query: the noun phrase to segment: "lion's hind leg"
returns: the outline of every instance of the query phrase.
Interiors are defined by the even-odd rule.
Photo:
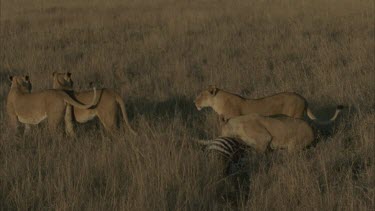
[[[97,115],[100,121],[103,125],[106,131],[110,133],[112,135],[119,131],[118,128],[118,118],[117,116],[118,110],[115,104],[110,106],[112,107],[111,108],[103,112],[99,111]]]
[[[244,142],[250,146],[254,147],[257,151],[264,153],[266,151],[272,140],[272,136],[269,132],[262,124],[257,122],[256,124],[248,125],[244,125],[243,128],[243,136],[245,137],[241,137]]]
[[[286,113],[286,115],[293,118],[297,118],[299,119],[303,118],[305,109],[305,105],[294,104],[290,106]]]
[[[73,109],[71,105],[67,105],[66,108],[65,116],[64,117],[65,127],[65,131],[67,135],[71,137],[75,137],[76,134],[75,133],[73,125]]]

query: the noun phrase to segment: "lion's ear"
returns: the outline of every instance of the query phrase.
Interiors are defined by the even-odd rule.
[[[9,76],[9,79],[12,83],[13,79],[13,76]]]
[[[25,77],[26,82],[27,81],[31,80],[30,79],[30,78],[27,74]]]
[[[58,72],[53,72],[52,75],[54,78],[55,76],[57,73]]]
[[[218,90],[218,88],[216,86],[212,85],[210,85],[208,91],[209,89],[209,93],[213,96],[215,96],[217,94]]]
[[[67,72],[66,75],[69,79],[70,78],[72,74],[69,72]]]

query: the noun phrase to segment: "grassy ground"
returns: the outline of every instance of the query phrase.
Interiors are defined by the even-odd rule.
[[[4,209],[84,209],[165,210],[225,210],[229,209],[280,210],[302,209],[327,210],[373,210],[375,206],[375,190],[374,125],[375,121],[374,44],[374,2],[370,0],[352,1],[321,0],[237,1],[206,0],[180,1],[165,0],[117,1],[92,1],[84,0],[52,1],[1,0],[0,29],[0,121],[0,207]],[[321,138],[317,146],[292,156],[280,156],[276,154],[250,156],[241,174],[224,177],[220,175],[221,167],[217,160],[207,158],[192,140],[203,137],[210,138],[218,135],[217,116],[211,111],[197,112],[192,102],[196,94],[210,83],[250,98],[255,98],[283,91],[295,91],[306,97],[313,109],[319,111],[321,107],[342,104],[348,106],[338,121],[331,136]],[[33,128],[30,137],[14,137],[7,128],[5,105],[8,90],[8,74],[29,74],[35,90],[51,88],[53,71],[72,71],[78,89],[87,89],[89,81],[97,81],[98,86],[116,88],[126,101],[132,126],[142,133],[137,138],[127,133],[110,140],[102,135],[100,124],[77,125],[78,138],[71,139],[58,135],[50,136],[42,126]]]

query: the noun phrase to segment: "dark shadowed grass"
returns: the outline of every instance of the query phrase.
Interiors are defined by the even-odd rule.
[[[374,1],[299,1],[295,0],[269,1],[232,1],[200,0],[175,2],[166,0],[118,1],[18,1],[2,0],[1,4],[0,25],[0,108],[0,208],[5,210],[20,209],[159,210],[337,210],[373,210],[375,205],[374,112]],[[219,133],[218,117],[211,110],[196,111],[193,102],[195,95],[211,84],[253,99],[285,91],[294,91],[304,96],[318,116],[328,117],[332,110],[324,113],[325,107],[333,108],[339,103],[346,107],[335,124],[325,128],[314,125],[319,130],[317,143],[313,147],[290,156],[280,151],[257,156],[250,150],[234,172],[224,173],[227,166],[216,157],[207,156],[193,140],[217,137]],[[10,134],[5,109],[9,74],[29,74],[35,90],[51,88],[53,71],[70,71],[79,89],[87,89],[92,81],[98,87],[115,88],[124,97],[132,126],[140,135],[136,137],[124,132],[109,138],[98,121],[76,125],[77,138],[68,138],[60,134],[48,134],[44,124],[34,128],[28,136]]]

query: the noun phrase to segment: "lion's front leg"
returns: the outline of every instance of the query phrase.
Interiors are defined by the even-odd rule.
[[[20,123],[18,121],[17,116],[13,115],[15,116],[10,116],[9,119],[9,125],[12,133],[18,133],[20,125]]]
[[[11,130],[12,133],[18,133],[20,123],[19,123],[16,113],[15,113],[13,108],[9,106],[7,107],[8,115],[8,120],[9,126]]]
[[[26,136],[30,134],[31,127],[30,124],[25,124],[24,132],[24,136]]]

